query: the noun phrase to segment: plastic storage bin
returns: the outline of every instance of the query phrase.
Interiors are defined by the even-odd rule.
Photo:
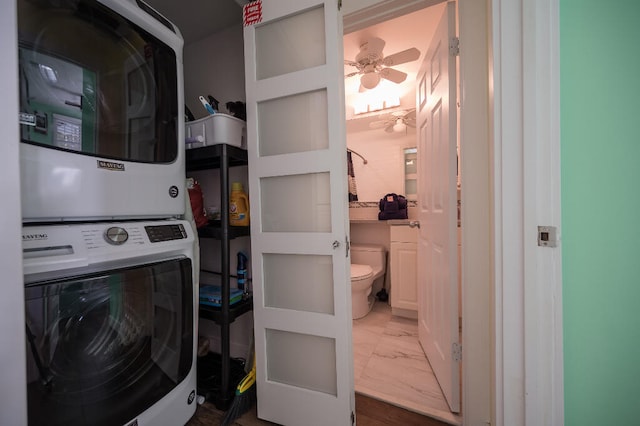
[[[230,115],[219,113],[207,116],[207,117],[186,123],[185,137],[189,140],[200,140],[195,144],[186,144],[187,148],[220,144],[227,144],[246,149],[246,122]]]

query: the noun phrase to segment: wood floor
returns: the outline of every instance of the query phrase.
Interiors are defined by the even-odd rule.
[[[387,426],[391,425],[414,426],[450,426],[450,425],[386,403],[381,401],[358,394],[356,394],[356,421],[358,426]],[[194,416],[185,426],[206,426],[219,425],[225,414],[225,412],[217,410],[213,404],[209,403],[205,403],[198,407]],[[261,426],[274,425],[274,423],[261,420],[257,418],[256,409],[255,404],[251,410],[235,421],[234,426]]]

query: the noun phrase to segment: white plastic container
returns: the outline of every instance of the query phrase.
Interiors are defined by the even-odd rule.
[[[188,139],[199,139],[198,135],[204,139],[202,143],[197,143],[197,146],[206,146],[218,144],[227,144],[246,149],[246,122],[230,115],[221,113],[216,113],[207,117],[186,123],[185,137]]]

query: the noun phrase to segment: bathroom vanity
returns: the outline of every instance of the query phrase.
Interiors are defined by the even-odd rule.
[[[397,220],[379,221],[373,218],[377,213],[377,204],[376,207],[350,209],[351,219],[351,243],[356,244],[379,244],[385,246],[388,256],[386,282],[385,288],[390,295],[389,302],[392,308],[392,314],[408,318],[417,319],[417,248],[418,228],[409,228],[409,222],[415,218],[414,206],[409,207],[409,220]],[[379,292],[380,288],[373,288],[374,292]]]

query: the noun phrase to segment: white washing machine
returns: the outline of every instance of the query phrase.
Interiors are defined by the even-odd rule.
[[[23,242],[25,289],[25,324],[27,348],[28,425],[184,425],[196,410],[197,287],[194,281],[193,251],[194,235],[189,222],[174,220],[144,222],[98,223],[23,227]]]

